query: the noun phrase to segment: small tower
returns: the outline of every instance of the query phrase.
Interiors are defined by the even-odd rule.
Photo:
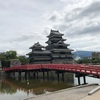
[[[51,30],[50,35],[46,37],[48,37],[48,41],[45,43],[49,44],[46,46],[46,49],[50,51],[52,54],[52,63],[64,63],[62,64],[67,63],[72,63],[72,59],[73,61],[71,51],[73,51],[73,50],[68,48],[68,46],[70,45],[63,42],[67,40],[62,38],[64,37],[61,37],[65,34],[61,34],[59,31]]]
[[[51,52],[47,50],[45,50],[45,47],[39,44],[41,43],[38,42],[36,43],[31,47],[28,49],[32,49],[32,51],[26,55],[29,55],[29,63],[32,64],[40,64],[51,63]]]

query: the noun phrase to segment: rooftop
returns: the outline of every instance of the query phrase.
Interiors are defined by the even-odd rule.
[[[43,50],[45,51],[33,51],[27,54],[27,55],[34,54],[51,54],[51,52],[47,50]]]
[[[56,35],[60,36],[59,35],[63,36],[65,34],[60,33],[57,29],[57,31],[55,30],[51,30],[50,34],[46,37],[52,37],[54,34],[54,36]]]
[[[36,43],[32,46],[28,49],[39,48],[46,48],[43,46],[38,42]]]

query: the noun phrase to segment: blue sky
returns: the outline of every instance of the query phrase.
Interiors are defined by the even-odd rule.
[[[0,0],[0,52],[1,52],[9,50],[15,50],[20,54],[22,55],[27,53],[30,52],[29,47],[33,45],[34,43],[39,42],[43,45],[48,45],[44,43],[47,41],[47,37],[46,37],[50,32],[51,29],[58,30],[62,33],[64,34],[64,38],[67,39],[66,43],[70,44],[69,48],[76,50],[76,49],[81,50],[85,50],[100,51],[100,0]]]

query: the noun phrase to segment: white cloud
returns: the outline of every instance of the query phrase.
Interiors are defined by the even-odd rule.
[[[100,1],[95,1],[95,2],[91,0],[88,1],[90,2],[86,3],[85,0],[83,3],[83,1],[76,4],[75,2],[75,4],[71,4],[62,11],[62,15],[63,15],[62,21],[60,20],[59,19],[57,23],[55,23],[54,27],[58,28],[60,31],[64,33],[66,38],[68,38],[69,41],[71,45],[70,47],[75,48],[89,50],[93,50],[100,51],[99,40],[100,34],[99,36],[100,32],[100,8],[99,10],[100,5]],[[85,5],[82,5],[83,4]],[[87,40],[88,39],[90,40]],[[72,42],[73,41],[75,42]]]
[[[55,10],[52,14],[51,16],[50,14],[49,20],[53,21],[54,22],[60,20],[61,18],[60,14],[56,11]]]
[[[100,1],[98,0],[50,0],[4,0],[0,0],[0,51],[12,50],[16,50],[19,54],[25,54],[29,52],[28,48],[38,41],[43,45],[47,45],[45,43],[47,40],[46,36],[48,35],[51,29],[56,29],[63,33],[64,33],[64,38],[69,39],[66,42],[70,43],[70,48],[76,49],[74,48],[89,50],[100,50],[99,42],[100,32]]]

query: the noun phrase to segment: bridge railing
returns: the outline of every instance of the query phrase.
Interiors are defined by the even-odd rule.
[[[100,67],[98,66],[89,65],[81,64],[26,64],[28,65],[15,66],[8,68],[3,68],[3,71],[20,70],[30,70],[43,69],[47,69],[58,70],[62,70],[74,72],[87,73],[89,74],[100,75]]]

